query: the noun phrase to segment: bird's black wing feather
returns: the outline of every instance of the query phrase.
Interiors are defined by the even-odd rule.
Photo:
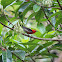
[[[29,32],[32,33],[32,30],[26,27],[22,26],[22,27],[25,32]]]

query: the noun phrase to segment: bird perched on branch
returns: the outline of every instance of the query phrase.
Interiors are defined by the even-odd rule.
[[[24,0],[28,2],[29,1],[31,0]]]
[[[34,34],[36,31],[37,30],[33,30],[24,26],[22,26],[20,25],[27,34]]]

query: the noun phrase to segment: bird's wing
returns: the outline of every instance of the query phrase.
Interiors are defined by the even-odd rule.
[[[26,27],[22,26],[22,27],[25,32],[30,34],[31,32],[32,34],[32,30]]]

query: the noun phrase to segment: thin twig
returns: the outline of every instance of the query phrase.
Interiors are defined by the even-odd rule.
[[[31,56],[32,62],[36,62],[35,61]]]
[[[13,25],[9,20],[5,14],[4,15],[5,17],[9,23]]]
[[[42,6],[45,8],[52,8],[61,9],[58,7],[48,7]]]
[[[45,12],[43,6],[42,9],[44,13],[46,18],[50,24],[51,24],[55,31],[55,29],[53,25],[48,18],[48,17]]]
[[[57,0],[58,3],[62,11],[62,7],[59,1]]]
[[[48,8],[50,8],[61,9],[60,7],[49,7],[43,6],[39,4],[36,3],[36,1],[33,1],[33,2],[41,7]]]
[[[0,23],[1,24],[5,27],[9,28],[9,29],[13,30],[14,29],[7,26],[1,22]]]
[[[28,37],[40,40],[42,40],[46,41],[44,40],[49,41],[62,41],[62,39],[55,39],[47,38],[43,38],[33,37],[27,34],[22,33],[22,35],[24,35]]]
[[[13,56],[14,55],[23,62],[25,62],[25,61],[20,59],[20,57],[19,57],[12,52]]]

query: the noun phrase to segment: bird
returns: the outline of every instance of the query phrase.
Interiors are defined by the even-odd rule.
[[[31,0],[26,0],[27,2]]]
[[[33,34],[37,31],[35,30],[33,30],[22,25],[23,26],[19,25],[24,29],[22,30],[28,34]]]

